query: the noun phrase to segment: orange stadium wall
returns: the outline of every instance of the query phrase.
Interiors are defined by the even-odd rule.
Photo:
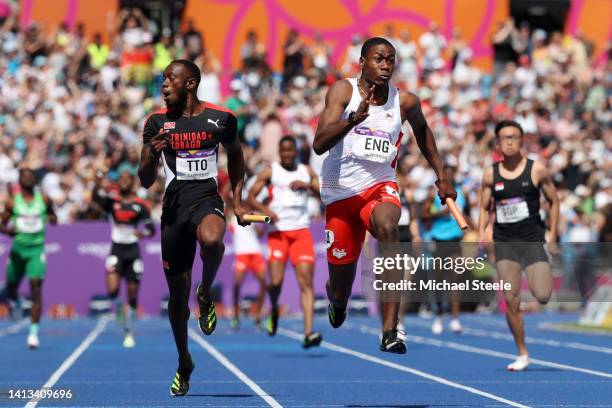
[[[61,22],[66,22],[70,30],[74,29],[77,22],[85,23],[86,33],[89,39],[94,32],[99,32],[103,34],[104,38],[107,38],[108,23],[117,13],[119,2],[114,0],[20,0],[20,22],[22,26],[27,26],[30,22],[35,21],[42,24],[47,31],[53,31]]]
[[[278,70],[282,61],[282,45],[289,29],[295,27],[308,42],[319,31],[333,47],[333,61],[342,61],[343,53],[355,33],[380,35],[387,23],[393,24],[396,29],[408,28],[416,39],[433,20],[439,24],[443,33],[449,37],[455,27],[461,28],[465,39],[474,51],[475,64],[485,69],[491,66],[492,50],[490,46],[490,39],[497,22],[507,18],[510,0],[308,0],[188,0],[184,15],[185,19],[194,19],[196,25],[204,34],[207,46],[222,63],[225,69],[238,68],[240,47],[249,28],[256,30],[267,49],[269,62]],[[31,20],[42,22],[47,29],[53,29],[64,20],[72,29],[78,21],[85,23],[87,36],[96,31],[106,33],[108,19],[117,13],[118,1],[111,0],[21,0],[21,25],[27,25]],[[594,41],[597,52],[601,52],[612,37],[612,0],[572,0],[567,19],[566,30],[569,35],[580,29],[586,38]]]

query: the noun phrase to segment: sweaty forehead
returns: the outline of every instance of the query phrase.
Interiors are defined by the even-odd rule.
[[[175,76],[184,76],[186,72],[186,70],[184,66],[180,64],[174,63],[173,63],[166,67],[164,71],[164,75],[168,75],[172,74]]]
[[[367,56],[370,57],[374,57],[379,56],[383,58],[388,58],[394,56],[395,56],[395,50],[390,46],[386,44],[379,44],[371,47],[368,51]]]

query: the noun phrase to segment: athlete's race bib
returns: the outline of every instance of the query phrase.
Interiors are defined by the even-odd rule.
[[[529,212],[527,202],[523,199],[519,197],[509,199],[500,201],[496,206],[497,223],[516,223],[529,218]]]
[[[20,233],[38,233],[42,231],[44,227],[42,218],[38,215],[21,215],[16,218],[16,231]]]
[[[111,238],[114,243],[124,244],[128,244],[137,242],[138,238],[136,234],[137,230],[134,226],[130,225],[113,224],[111,231]]]
[[[372,136],[365,136],[354,139],[353,146],[353,154],[360,159],[381,163],[391,163],[395,158],[397,151],[396,147],[389,141],[391,140],[382,137]]]
[[[287,207],[302,207],[306,205],[308,197],[307,193],[304,191],[294,191],[289,187],[288,187],[282,191],[279,198],[280,203]]]
[[[215,149],[210,149],[208,150],[179,150],[176,154],[176,160],[177,180],[201,180],[211,178],[217,176],[217,158]]]

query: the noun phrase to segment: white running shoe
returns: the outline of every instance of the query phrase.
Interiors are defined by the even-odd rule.
[[[459,334],[461,333],[463,329],[461,324],[458,319],[455,318],[450,321],[449,326],[450,330],[454,333]]]
[[[419,306],[418,315],[421,318],[429,318],[434,314],[429,310],[427,308],[427,306],[423,305]]]
[[[530,362],[528,355],[520,355],[515,361],[507,366],[507,370],[510,371],[522,371],[526,369],[529,366]]]
[[[40,343],[37,334],[31,333],[30,333],[27,338],[27,344],[30,349],[35,349],[39,347]]]
[[[133,336],[131,333],[127,333],[125,336],[123,343],[123,347],[128,348],[133,348],[135,345],[135,341]]]
[[[404,325],[400,322],[397,326],[397,337],[404,342],[406,342],[407,341],[405,329]]]
[[[442,319],[438,317],[435,317],[433,321],[432,327],[431,329],[433,334],[438,335],[442,333],[443,332],[443,328]]]

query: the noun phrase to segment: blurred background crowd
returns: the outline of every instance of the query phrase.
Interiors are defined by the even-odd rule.
[[[108,32],[86,36],[82,23],[71,32],[63,25],[47,28],[35,23],[20,27],[15,5],[3,11],[0,22],[0,203],[15,187],[19,166],[34,168],[40,178],[42,190],[54,201],[60,224],[102,218],[91,204],[91,191],[96,171],[104,171],[111,183],[124,171],[136,172],[140,157],[142,127],[148,114],[163,106],[160,93],[162,71],[175,57],[193,60],[203,72],[198,98],[230,108],[238,116],[238,129],[251,177],[267,163],[278,159],[277,146],[282,135],[291,134],[297,137],[301,162],[310,164],[319,173],[323,157],[315,155],[311,147],[318,119],[328,87],[339,78],[358,75],[360,48],[366,34],[355,34],[340,64],[331,65],[331,47],[319,34],[309,39],[292,30],[284,42],[282,71],[275,72],[266,62],[267,50],[255,31],[249,31],[241,46],[242,67],[232,74],[229,94],[222,89],[222,67],[219,59],[206,46],[204,35],[193,21],[184,21],[180,31],[163,30],[136,8],[124,8],[108,22]],[[494,124],[501,119],[516,119],[526,132],[524,150],[529,157],[545,163],[554,175],[561,201],[561,239],[574,242],[612,241],[612,66],[610,45],[604,52],[595,54],[588,38],[545,31],[510,19],[500,23],[490,42],[494,51],[493,72],[484,72],[472,64],[473,53],[457,28],[447,39],[434,23],[418,38],[399,25],[386,25],[383,32],[367,33],[387,37],[397,48],[397,65],[393,81],[396,86],[417,94],[446,163],[457,168],[457,181],[468,194],[473,221],[477,221],[479,187],[484,167],[501,158],[495,147]],[[412,203],[422,203],[429,195],[436,177],[419,151],[413,137],[405,137],[398,161],[398,181]],[[139,195],[148,200],[158,220],[164,182],[160,179],[150,190],[139,189]],[[321,207],[313,204],[313,216],[322,216]],[[220,183],[227,185],[227,174],[220,173]],[[546,219],[547,206],[541,211]]]

